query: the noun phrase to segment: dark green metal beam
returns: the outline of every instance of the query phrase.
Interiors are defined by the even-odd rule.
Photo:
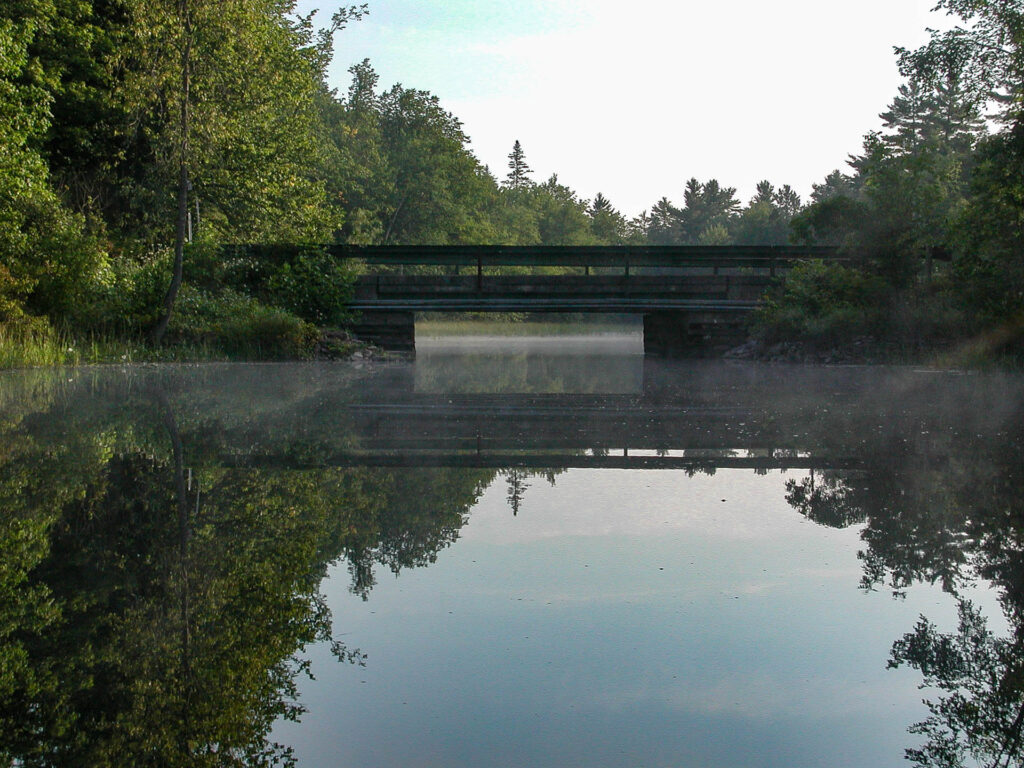
[[[506,266],[590,267],[751,267],[769,268],[800,260],[817,259],[845,261],[848,257],[840,256],[837,248],[824,246],[512,246],[488,245],[422,246],[296,245],[225,245],[225,255],[279,261],[289,260],[302,251],[322,249],[339,259],[357,259],[368,265],[438,265],[483,267]]]

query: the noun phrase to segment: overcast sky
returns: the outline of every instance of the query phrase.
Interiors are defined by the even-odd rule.
[[[878,114],[889,104],[900,82],[892,46],[916,46],[926,40],[926,27],[943,24],[942,17],[929,12],[934,0],[676,0],[369,0],[369,15],[339,35],[330,80],[342,93],[348,87],[350,65],[369,57],[385,88],[395,83],[432,91],[463,123],[476,156],[501,180],[513,141],[520,140],[537,182],[553,173],[587,199],[600,191],[629,217],[651,207],[662,196],[681,204],[683,186],[691,175],[735,187],[746,202],[760,178],[793,185],[802,195],[860,147],[863,133],[879,126]],[[324,24],[335,6],[316,0],[300,0],[299,9],[321,8]]]

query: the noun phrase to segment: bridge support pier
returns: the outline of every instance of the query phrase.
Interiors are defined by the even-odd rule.
[[[352,331],[359,339],[379,346],[386,350],[415,353],[415,316],[413,312],[393,311],[363,311],[352,327]]]
[[[646,313],[643,317],[645,354],[657,356],[712,356],[742,342],[745,336],[743,317],[734,312],[726,312],[710,310],[677,310]]]

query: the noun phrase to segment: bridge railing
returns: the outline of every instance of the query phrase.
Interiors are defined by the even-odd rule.
[[[339,259],[356,259],[370,267],[403,267],[407,266],[468,267],[480,273],[489,268],[515,267],[592,269],[611,268],[629,274],[631,270],[644,268],[665,269],[707,269],[716,272],[723,269],[759,269],[774,275],[777,269],[787,267],[798,261],[811,259],[847,260],[832,246],[658,246],[636,245],[604,246],[514,246],[492,245],[327,245],[306,247],[326,250],[332,256]],[[275,261],[287,260],[304,247],[296,245],[240,245],[226,247],[226,254]]]

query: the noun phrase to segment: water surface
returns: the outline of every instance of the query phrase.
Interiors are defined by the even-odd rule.
[[[29,765],[272,764],[291,755],[300,766],[896,766],[908,755],[923,765],[1020,764],[1022,708],[1022,377],[1008,374],[655,361],[637,354],[627,336],[596,339],[429,342],[412,363],[121,368],[0,374],[0,563],[0,762]]]

